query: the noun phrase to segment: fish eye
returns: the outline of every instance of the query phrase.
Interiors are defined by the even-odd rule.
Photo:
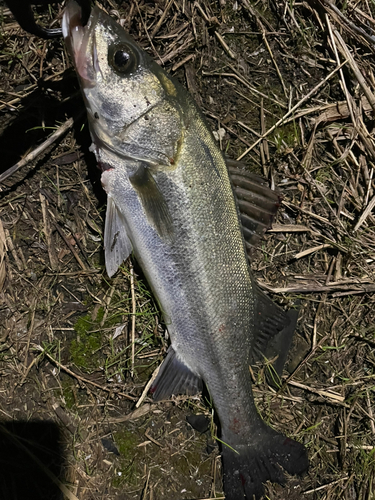
[[[117,68],[120,69],[124,69],[127,67],[130,57],[130,56],[126,51],[122,50],[119,50],[115,52],[114,57],[114,62]]]
[[[123,45],[116,45],[109,48],[108,57],[109,63],[112,68],[118,73],[122,75],[127,74],[136,69],[137,63],[135,55],[133,51],[127,45],[121,44]]]

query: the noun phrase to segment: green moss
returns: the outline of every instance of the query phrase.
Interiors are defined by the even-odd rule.
[[[71,409],[74,405],[75,403],[74,392],[73,394],[72,384],[75,383],[71,380],[62,380],[61,384],[62,388],[63,395],[67,409]]]
[[[74,327],[78,337],[72,341],[70,347],[70,352],[73,363],[78,367],[88,371],[94,370],[96,368],[101,364],[100,361],[101,356],[99,351],[102,345],[102,335],[101,330],[97,329],[98,325],[97,323],[98,319],[93,323],[89,314],[78,319]]]
[[[320,168],[316,174],[316,181],[320,182],[324,184],[325,184],[327,180],[331,180],[331,168],[328,164],[328,166],[321,168]]]
[[[135,434],[131,431],[127,429],[114,433],[114,440],[122,458],[126,460],[131,460],[134,456],[136,452],[136,448],[138,444],[138,440]]]
[[[124,430],[114,433],[114,439],[115,443],[120,453],[120,456],[116,465],[115,475],[112,481],[113,486],[119,488],[125,485],[133,487],[137,486],[139,482],[139,476],[138,472],[139,462],[137,459],[138,451],[138,438],[134,433],[127,429],[122,429]]]

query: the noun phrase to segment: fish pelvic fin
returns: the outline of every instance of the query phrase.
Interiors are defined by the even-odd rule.
[[[129,178],[132,185],[137,193],[147,218],[149,222],[157,232],[161,238],[167,241],[172,241],[174,237],[174,232],[172,218],[165,199],[160,190],[148,166],[142,163],[133,174]]]
[[[116,206],[112,197],[108,194],[104,234],[105,265],[108,276],[112,277],[117,271],[122,262],[126,260],[132,251],[132,245],[126,231],[126,227],[125,220],[121,213]]]
[[[167,356],[160,367],[159,373],[151,387],[150,391],[155,401],[169,398],[173,395],[183,394],[188,395],[192,395],[196,394],[202,390],[202,379],[191,371],[182,361],[178,359],[171,345],[168,350]]]
[[[223,444],[222,449],[222,455],[224,474],[224,490],[226,500],[236,500],[245,499],[249,500],[260,499],[264,493],[264,484],[267,480],[284,485],[286,481],[284,470],[290,474],[301,474],[308,470],[308,458],[306,449],[302,444],[279,433],[268,427],[264,433],[258,434],[257,444],[248,446],[244,444],[238,445],[232,448]]]

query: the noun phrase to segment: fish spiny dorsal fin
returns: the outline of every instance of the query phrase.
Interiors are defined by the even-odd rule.
[[[119,267],[129,256],[132,250],[132,245],[127,235],[125,220],[121,213],[117,208],[111,195],[108,195],[106,217],[105,222],[104,239],[105,261],[107,273],[110,278],[115,274]]]
[[[132,185],[138,195],[146,216],[149,222],[154,228],[162,239],[168,241],[172,241],[174,236],[173,222],[165,199],[160,191],[156,182],[149,168],[146,164],[141,164],[133,174],[129,178]]]
[[[226,159],[229,174],[240,215],[243,233],[248,254],[250,255],[254,247],[258,245],[261,238],[267,229],[270,229],[274,218],[280,205],[282,198],[280,194],[270,189],[266,180],[260,176],[244,170],[245,166],[240,162],[228,159]]]
[[[177,395],[181,394],[190,395],[194,395],[202,390],[202,382],[201,378],[193,373],[182,361],[178,359],[171,345],[168,350],[167,356],[161,365],[159,372],[150,390],[153,395],[155,401],[169,398],[172,394]]]

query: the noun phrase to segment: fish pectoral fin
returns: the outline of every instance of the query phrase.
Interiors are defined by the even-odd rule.
[[[166,359],[163,361],[158,374],[154,382],[151,387],[150,391],[153,395],[154,400],[157,401],[169,398],[172,394],[177,395],[179,394],[194,395],[202,390],[202,379],[191,371],[182,361],[178,359],[173,348],[169,347]]]
[[[267,229],[270,229],[274,218],[280,205],[282,198],[279,193],[270,189],[266,180],[261,177],[246,170],[243,164],[234,160],[226,159],[230,179],[240,215],[244,238],[246,243],[248,254],[258,245],[261,238]]]
[[[271,360],[277,358],[272,364],[272,369],[275,375],[280,378],[292,341],[298,317],[298,309],[291,310],[286,312],[274,303],[271,299],[258,289],[256,289],[256,300],[255,329],[256,333],[254,341],[254,348],[252,354],[252,362],[267,359]]]
[[[147,165],[142,164],[138,168],[135,173],[129,176],[131,184],[137,193],[147,218],[150,224],[157,232],[161,238],[168,241],[173,241],[174,233],[172,218],[165,199]]]
[[[123,216],[116,206],[112,197],[108,194],[104,236],[105,263],[107,273],[109,277],[113,276],[115,274],[122,262],[126,260],[132,251],[132,245],[127,234],[125,221]]]

